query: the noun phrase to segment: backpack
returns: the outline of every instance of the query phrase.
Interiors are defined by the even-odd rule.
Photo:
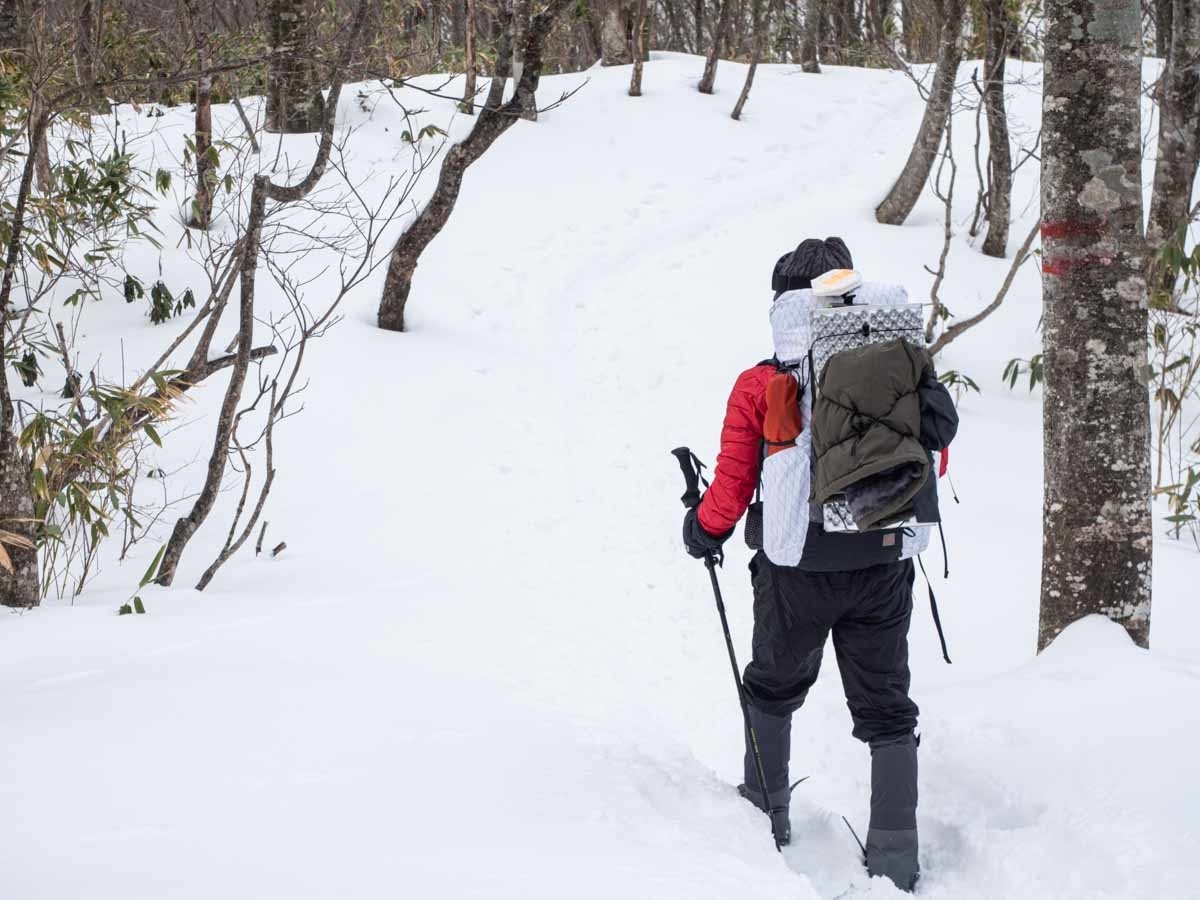
[[[918,395],[919,431],[915,442],[928,456],[921,468],[927,473],[921,488],[903,508],[906,519],[889,527],[856,527],[865,518],[847,503],[845,476],[839,482],[843,491],[828,490],[832,481],[824,471],[813,477],[822,460],[814,458],[814,431],[818,420],[840,422],[847,431],[831,435],[817,434],[817,443],[859,439],[854,417],[864,420],[864,434],[899,427],[885,415],[870,415],[868,399],[854,397],[854,383],[870,384],[873,361],[905,355],[917,364],[927,357],[920,304],[911,303],[903,286],[865,282],[854,272],[839,270],[814,280],[812,288],[784,293],[773,303],[770,316],[775,347],[776,373],[768,383],[759,496],[761,507],[761,548],[774,564],[816,571],[841,571],[918,557],[928,546],[934,524],[942,533],[937,503],[937,478],[946,473],[947,449],[957,430],[957,414],[946,389],[935,379],[931,360],[912,390]],[[840,380],[843,392],[827,397],[821,390],[831,365],[850,367]],[[933,590],[926,574],[932,614],[945,662],[950,661]],[[910,452],[913,445],[910,420],[903,437]],[[820,503],[813,482],[822,483]],[[941,453],[940,464],[931,450],[936,447]]]

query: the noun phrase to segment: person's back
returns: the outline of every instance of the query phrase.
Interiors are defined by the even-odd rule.
[[[819,507],[815,508],[798,565],[776,565],[760,547],[750,564],[754,601],[753,657],[744,674],[744,692],[766,783],[760,785],[748,735],[742,795],[762,808],[764,789],[776,836],[788,839],[790,717],[803,703],[818,674],[826,641],[831,634],[856,737],[870,745],[872,753],[871,819],[866,842],[866,864],[870,874],[887,876],[902,889],[911,890],[919,876],[917,826],[917,705],[910,699],[907,635],[912,610],[913,560],[899,558],[892,539],[826,532],[819,522]],[[684,544],[693,557],[719,551],[751,504],[762,472],[765,433],[770,433],[767,395],[778,366],[770,359],[739,374],[728,401],[714,481],[699,504],[684,520]],[[812,280],[831,270],[852,268],[850,253],[841,239],[807,240],[776,263],[772,284],[776,299],[787,292],[809,287]]]

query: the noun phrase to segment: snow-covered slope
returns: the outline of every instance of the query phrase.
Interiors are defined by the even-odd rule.
[[[840,816],[865,827],[869,757],[852,738],[833,662],[796,720],[793,771],[810,776],[793,803],[794,846],[776,855],[764,821],[733,792],[741,755],[740,719],[706,575],[679,547],[679,473],[668,451],[683,442],[711,460],[728,389],[739,370],[768,354],[769,268],[804,236],[844,235],[864,273],[926,294],[941,242],[941,207],[928,195],[903,229],[874,225],[871,209],[902,163],[921,111],[916,89],[901,74],[832,68],[815,78],[788,66],[761,68],[744,122],[727,118],[745,69],[723,62],[714,98],[695,93],[699,59],[655,54],[641,100],[625,96],[627,69],[545,79],[545,100],[590,78],[578,95],[534,125],[519,123],[469,173],[453,221],[420,262],[405,336],[373,328],[375,289],[359,291],[341,324],[314,348],[306,412],[281,426],[270,533],[290,546],[279,559],[237,557],[202,596],[185,587],[144,593],[150,615],[115,617],[155,550],[149,545],[125,567],[110,566],[78,603],[0,617],[0,898],[676,898],[896,896],[890,884],[868,881]],[[1152,653],[1139,651],[1109,622],[1085,620],[1034,660],[1040,539],[1040,397],[1000,384],[1005,361],[1036,352],[1039,282],[1031,264],[994,318],[950,347],[941,364],[972,375],[984,393],[964,396],[953,473],[961,505],[947,504],[951,581],[934,579],[955,665],[942,664],[921,586],[912,631],[914,695],[922,708],[922,896],[945,898],[1184,898],[1200,894],[1195,847],[1200,816],[1196,550],[1159,540]],[[408,165],[398,110],[378,96],[344,101],[355,166],[380,180]],[[943,297],[960,316],[990,300],[1008,264],[983,258],[962,236],[954,242]],[[161,336],[120,303],[89,311],[88,339],[99,355],[124,334],[131,367],[148,363]],[[208,385],[187,409],[162,458],[195,478],[220,388]],[[740,653],[747,657],[751,622],[745,548],[734,542],[722,576]],[[155,129],[147,145],[158,166],[177,152],[187,112],[149,121],[125,111],[128,129]],[[964,235],[973,202],[970,117],[960,117],[957,230]],[[1014,251],[1036,214],[1036,162],[1018,173]],[[179,584],[190,585],[224,538],[219,513],[186,557]],[[1012,94],[1013,119],[1036,131],[1039,98],[1027,87]],[[447,123],[453,108],[414,96],[427,121]],[[166,271],[188,272],[187,249],[163,251]],[[1037,68],[1013,66],[1036,86]]]

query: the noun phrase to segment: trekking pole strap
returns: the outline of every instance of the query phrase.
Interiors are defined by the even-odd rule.
[[[917,560],[927,584],[929,595],[932,616],[938,636],[944,660],[947,664],[951,664],[951,660],[948,654],[948,650],[933,589],[922,560],[918,555]]]
[[[702,482],[706,489],[710,484],[701,472],[706,467],[687,446],[677,448],[671,451],[677,460],[685,480],[685,493],[680,497],[683,504],[688,510],[699,505],[701,498],[699,487]]]

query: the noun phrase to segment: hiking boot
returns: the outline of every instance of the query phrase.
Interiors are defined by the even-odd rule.
[[[915,829],[892,831],[869,828],[866,843],[866,867],[870,875],[888,877],[900,890],[912,893],[920,875],[917,859],[917,833]]]
[[[866,842],[867,867],[871,876],[886,876],[901,890],[912,891],[920,872],[918,860],[918,836],[916,826],[917,787],[918,773],[917,755],[918,741],[911,733],[900,738],[872,742],[872,778],[871,819]]]
[[[769,810],[763,809],[761,792],[752,790],[744,783],[738,785],[737,789],[740,796],[752,803],[755,807],[769,815],[771,822],[772,831],[780,846],[787,846],[790,842],[790,824],[788,804],[785,799],[782,805],[776,805]],[[769,798],[773,804],[779,798]]]

